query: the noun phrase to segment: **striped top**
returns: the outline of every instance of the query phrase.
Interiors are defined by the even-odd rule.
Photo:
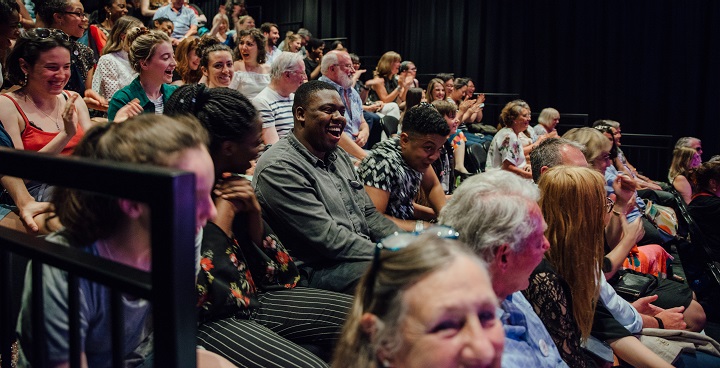
[[[256,97],[252,99],[252,103],[258,110],[262,124],[263,129],[274,127],[277,131],[279,138],[284,138],[293,127],[293,118],[292,109],[294,94],[292,94],[288,97],[283,97],[268,86],[261,91]]]

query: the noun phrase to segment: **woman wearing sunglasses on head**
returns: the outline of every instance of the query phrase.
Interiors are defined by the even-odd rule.
[[[85,131],[92,126],[85,102],[75,93],[65,91],[64,88],[70,78],[71,70],[71,47],[66,34],[58,30],[43,28],[37,28],[28,32],[19,39],[8,57],[8,78],[12,83],[22,86],[17,91],[5,94],[0,97],[0,109],[5,112],[2,117],[2,123],[17,149],[23,149],[58,154],[70,154],[79,141]]]
[[[80,94],[89,108],[102,111],[106,111],[108,107],[107,102],[101,95],[91,89],[94,69],[97,59],[91,48],[77,41],[84,35],[89,25],[89,21],[80,0],[47,0],[37,2],[36,14],[46,27],[59,30],[69,36],[71,57],[72,61],[70,78],[66,83],[66,89]]]
[[[484,264],[480,259],[461,243],[437,237],[444,229],[437,232],[427,229],[434,234],[424,234],[408,242],[406,233],[384,239],[378,246],[372,266],[365,274],[357,287],[354,304],[343,330],[343,334],[336,350],[332,367],[373,367],[500,367],[504,338],[502,325],[496,316],[497,300]]]

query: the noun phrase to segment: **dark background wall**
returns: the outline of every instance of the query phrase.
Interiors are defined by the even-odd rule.
[[[258,25],[266,21],[278,22],[282,34],[303,26],[319,38],[348,37],[346,46],[353,52],[364,57],[364,67],[372,69],[377,58],[388,50],[398,51],[405,60],[413,60],[421,73],[453,72],[457,76],[470,76],[475,80],[479,91],[517,93],[531,105],[535,114],[548,105],[556,108],[562,113],[585,113],[591,122],[602,117],[622,122],[623,133],[670,135],[663,145],[681,136],[692,135],[703,139],[704,159],[720,152],[720,126],[717,122],[720,88],[720,1],[698,1],[634,0],[630,1],[520,0],[373,0],[353,1],[329,0],[247,0],[248,8]],[[642,138],[628,136],[634,143],[643,144]],[[497,116],[486,116],[485,121],[496,121]],[[659,160],[669,160],[666,153]]]

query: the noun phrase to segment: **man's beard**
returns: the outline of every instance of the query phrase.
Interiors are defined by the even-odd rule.
[[[338,84],[344,88],[351,88],[353,83],[352,78],[345,74],[340,73],[338,76],[339,80],[338,79]]]

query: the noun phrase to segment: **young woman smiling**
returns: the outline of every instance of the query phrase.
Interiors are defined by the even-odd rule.
[[[201,39],[197,49],[197,53],[200,58],[200,69],[202,72],[205,83],[208,88],[227,87],[230,85],[233,75],[233,67],[232,52],[230,48],[216,38],[210,36],[206,36]]]
[[[164,110],[164,104],[178,86],[171,85],[173,73],[176,66],[173,50],[170,39],[166,34],[158,31],[151,31],[143,27],[129,31],[127,37],[131,45],[129,55],[129,61],[134,70],[140,75],[128,85],[114,94],[109,104],[108,115],[108,120],[119,122],[142,113],[149,113],[162,114]]]

